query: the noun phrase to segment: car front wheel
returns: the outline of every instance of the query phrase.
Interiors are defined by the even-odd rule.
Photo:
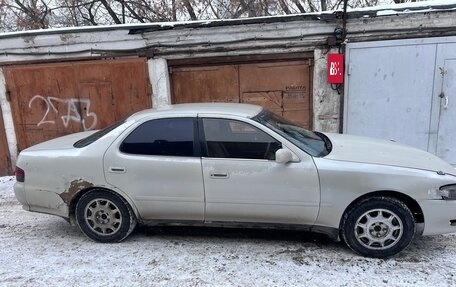
[[[384,258],[392,256],[398,253],[407,247],[411,242],[415,233],[415,225],[413,215],[407,206],[402,202],[394,198],[384,197],[372,197],[363,200],[353,206],[344,214],[341,225],[341,234],[344,240],[349,247],[356,252],[364,256],[379,258]]]
[[[132,211],[127,202],[126,202],[118,196],[111,192],[103,190],[93,190],[83,195],[78,202],[76,206],[76,219],[79,226],[83,233],[90,238],[98,242],[109,243],[119,242],[126,238],[133,230],[136,224],[136,219]]]

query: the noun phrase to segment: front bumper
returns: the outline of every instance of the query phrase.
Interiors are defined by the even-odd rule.
[[[22,205],[23,209],[28,210],[30,210],[30,207],[27,201],[26,202],[25,189],[24,183],[18,182],[16,182],[14,186],[14,191],[16,198]]]
[[[425,200],[420,202],[419,202],[424,214],[424,219],[425,223],[424,228],[423,235],[432,235],[450,233],[456,233],[456,200]]]

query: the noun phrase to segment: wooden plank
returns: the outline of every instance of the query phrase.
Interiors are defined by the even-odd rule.
[[[172,96],[173,103],[211,102],[239,102],[239,92],[238,69],[237,65],[220,65],[222,66],[190,67],[173,68],[171,74]]]
[[[100,90],[97,98],[104,100],[98,104],[102,104],[106,107],[100,107],[103,111],[101,115],[98,119],[104,127],[107,121],[103,120],[104,117],[113,118],[108,122],[117,121],[125,118],[133,113],[143,109],[152,107],[150,91],[149,90],[149,82],[147,68],[147,58],[130,58],[132,59],[109,60],[92,62],[79,62],[75,68],[76,77],[79,79],[79,90],[81,86],[93,85],[96,83],[103,83],[98,85]]]
[[[310,70],[309,60],[291,60],[283,61],[271,60],[271,62],[265,62],[235,65],[187,66],[171,68],[171,79],[173,99],[173,103],[212,102],[240,102],[254,104],[262,106],[289,119],[306,128],[311,128]]]
[[[151,101],[148,89],[148,79],[145,59],[140,59],[136,59],[74,62],[32,65],[24,66],[13,66],[4,68],[7,88],[11,96],[11,103],[19,150],[46,140],[71,133],[87,130],[100,129],[139,110],[151,107]]]
[[[239,70],[240,86],[242,102],[248,102],[263,106],[306,128],[311,128],[311,113],[310,84],[310,69],[308,61],[286,61],[282,62],[247,64],[240,65]],[[252,95],[259,96],[252,101]]]
[[[244,103],[258,105],[262,106],[275,113],[282,115],[282,91],[267,91],[263,92],[246,92],[241,94],[241,102]]]

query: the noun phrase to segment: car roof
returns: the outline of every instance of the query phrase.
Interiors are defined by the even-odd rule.
[[[263,108],[260,106],[248,104],[234,103],[191,103],[185,104],[168,105],[158,108],[149,109],[138,112],[131,116],[131,118],[137,119],[154,114],[154,115],[158,115],[169,116],[182,114],[191,115],[197,116],[199,114],[230,115],[242,117],[250,118],[255,116],[262,111]]]

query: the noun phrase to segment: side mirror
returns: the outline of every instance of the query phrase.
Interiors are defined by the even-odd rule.
[[[293,157],[292,152],[287,149],[282,148],[278,150],[277,150],[275,154],[275,160],[277,163],[284,164],[289,162],[292,161]]]

